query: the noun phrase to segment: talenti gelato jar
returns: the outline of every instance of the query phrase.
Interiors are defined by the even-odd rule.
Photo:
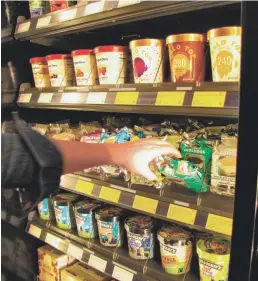
[[[166,272],[170,274],[183,274],[187,273],[190,269],[190,265],[192,256],[192,237],[190,233],[181,228],[174,226],[163,226],[158,232],[158,239],[160,243],[160,248],[162,261],[162,265]]]
[[[197,244],[197,252],[199,257],[199,261],[200,275],[202,281],[228,281],[228,274],[230,255],[230,241],[219,237],[212,237],[205,239],[200,239]]]
[[[211,59],[212,67],[212,71],[213,81],[218,82],[224,82],[239,81],[240,77],[240,72],[241,50],[241,27],[234,26],[232,27],[224,27],[210,30],[208,33],[208,39],[210,46]]]
[[[187,34],[181,34],[171,35],[166,38],[166,43],[168,46],[170,63],[171,77],[171,82],[189,82],[204,81],[205,68],[204,61],[204,52],[206,41],[206,36],[202,34],[196,34],[191,33]]]
[[[95,48],[94,51],[96,56],[97,66],[98,75],[100,84],[124,84],[126,75],[127,67],[127,48],[123,46],[115,46],[109,45],[111,46],[100,46]]]
[[[96,209],[100,207],[102,203],[92,200],[93,201],[88,200],[84,200],[77,203],[76,203],[74,208],[77,227],[78,235],[84,238],[93,238],[97,237],[97,223],[95,217],[95,213]]]
[[[53,206],[53,202],[52,198],[44,198],[38,205],[38,210],[40,218],[44,220],[52,220],[50,219],[54,218]]]
[[[127,232],[128,245],[130,258],[139,259],[148,259],[153,258],[154,254],[154,245],[155,241],[154,236],[154,222],[152,218],[145,216],[141,215],[129,218],[125,221],[125,228]]]
[[[50,79],[49,74],[48,65],[47,61],[45,57],[33,57],[35,58],[31,58],[30,61],[32,68],[35,85],[36,88],[39,88],[50,87]]]
[[[112,247],[120,247],[122,244],[122,236],[123,214],[123,209],[122,209],[115,207],[109,206],[111,207],[106,207],[101,209],[96,212],[95,216],[97,220],[100,243],[105,246]]]
[[[138,40],[134,40],[130,42],[130,47],[132,55],[132,61],[134,72],[134,83],[159,83],[163,82],[164,70],[165,43],[163,40],[153,39],[140,39]]]
[[[76,50],[72,52],[72,54],[74,66],[76,81],[77,86],[95,85],[98,84],[98,78],[96,61],[94,51],[91,49],[82,49],[80,50]]]
[[[71,56],[66,54],[52,54],[54,55],[50,55],[46,56],[49,72],[51,84],[52,87],[73,86],[74,75],[74,72],[73,61]]]

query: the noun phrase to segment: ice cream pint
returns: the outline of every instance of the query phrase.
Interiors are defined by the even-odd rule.
[[[113,207],[104,207],[106,208],[102,208],[96,212],[95,216],[97,220],[98,229],[100,241],[101,244],[105,246],[112,247],[120,247],[122,244],[122,226],[121,228],[123,217],[123,210],[119,208]]]
[[[91,49],[83,49],[81,50],[76,50],[72,52],[72,54],[74,66],[76,81],[77,86],[95,85],[98,84],[98,78],[96,61],[94,51]]]
[[[52,54],[54,55],[50,55],[46,56],[46,57],[48,64],[49,74],[50,76],[51,86],[54,87],[72,86],[73,84],[74,76],[74,72],[73,61],[71,56],[66,54]]]
[[[241,50],[241,27],[234,26],[232,27],[224,27],[210,30],[208,33],[208,39],[210,47],[212,70],[213,82],[226,82],[239,81],[240,77],[240,72]]]
[[[96,56],[97,66],[98,75],[100,84],[124,84],[126,76],[127,68],[127,48],[123,46],[114,46],[111,45],[107,46],[101,46],[94,48],[94,52]]]
[[[31,58],[30,61],[32,68],[33,75],[34,79],[35,87],[38,88],[50,87],[50,79],[49,74],[48,65],[47,61],[45,57],[33,57],[35,58]]]
[[[197,251],[199,259],[200,277],[202,281],[211,281],[209,280],[218,281],[228,281],[228,274],[230,255],[230,241],[219,237],[212,237],[205,239],[200,239],[197,243]]]
[[[170,64],[171,78],[171,82],[189,82],[204,81],[205,68],[204,59],[204,53],[206,41],[206,36],[202,34],[194,34],[191,33],[187,34],[183,34],[171,35],[166,38],[166,43],[168,47]]]
[[[163,82],[164,68],[165,44],[163,40],[155,39],[140,39],[138,40],[134,40],[130,42],[130,47],[132,55],[132,61],[134,73],[134,83],[159,83]]]
[[[38,205],[38,210],[40,218],[44,220],[52,220],[50,219],[54,218],[53,205],[52,198],[44,198]]]
[[[80,237],[87,238],[93,238],[97,237],[97,223],[95,217],[95,212],[97,208],[101,206],[101,203],[100,203],[96,201],[85,200],[77,203],[76,203],[74,207],[75,213],[76,222],[78,234]]]
[[[76,226],[75,222],[75,218],[73,208],[73,204],[76,199],[78,199],[78,195],[62,193],[55,196],[53,200],[54,205],[54,209],[56,221],[59,228],[67,230],[67,229],[71,229]]]
[[[160,243],[160,248],[162,261],[162,265],[166,272],[170,274],[174,274],[178,275],[187,273],[190,269],[190,265],[192,256],[192,248],[193,246],[191,234],[183,229],[175,226],[163,226],[158,232],[158,239]]]
[[[125,228],[127,232],[128,245],[130,258],[138,259],[149,259],[153,258],[154,254],[154,222],[152,218],[145,216],[140,215],[130,218],[125,221]]]

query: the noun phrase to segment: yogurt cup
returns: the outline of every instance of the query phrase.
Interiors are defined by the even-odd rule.
[[[129,253],[130,257],[137,259],[149,259],[153,258],[154,254],[154,245],[155,241],[154,236],[154,222],[152,218],[145,216],[141,215],[129,218],[125,221],[125,228],[127,232],[127,236]]]
[[[35,87],[38,88],[50,87],[50,79],[49,74],[48,65],[47,61],[45,57],[33,57],[35,58],[31,58],[30,61],[32,68],[33,75],[34,79]]]
[[[50,55],[46,56],[49,72],[51,84],[52,87],[56,87],[71,86],[73,85],[74,76],[74,72],[73,61],[71,56],[66,54],[52,54],[54,55]]]
[[[138,40],[134,40],[130,42],[130,47],[132,55],[132,61],[134,73],[134,83],[159,83],[163,82],[164,77],[164,64],[165,48],[165,44],[163,40],[153,39],[140,39]]]
[[[110,206],[112,207],[106,207],[96,211],[95,218],[96,216],[97,221],[100,243],[105,246],[112,247],[120,247],[122,244],[122,233],[123,209],[122,209]]]
[[[50,220],[54,218],[53,206],[53,202],[52,198],[44,198],[38,205],[38,209],[39,215],[42,220]]]
[[[74,50],[72,53],[73,60],[75,73],[76,81],[77,86],[96,85],[98,84],[98,78],[96,60],[93,49],[82,49],[80,50]]]
[[[158,239],[160,243],[160,248],[162,261],[162,265],[166,272],[170,274],[174,274],[176,275],[183,274],[187,273],[190,269],[190,265],[192,256],[192,238],[191,234],[183,229],[176,226],[163,226],[158,232]]]
[[[230,241],[219,237],[212,237],[207,239],[200,239],[197,243],[197,252],[199,259],[200,277],[202,281],[211,281],[209,280],[218,281],[228,281],[228,274],[230,255]]]
[[[210,46],[211,59],[212,67],[212,74],[214,82],[225,82],[240,81],[240,74],[241,52],[241,27],[237,26],[231,27],[224,27],[210,30],[207,35]]]
[[[70,194],[62,193],[64,194],[59,194],[55,196],[53,200],[55,216],[57,224],[58,227],[66,230],[74,228],[76,224],[75,223],[75,218],[74,214],[73,205],[74,201],[78,199],[79,195]]]
[[[168,47],[170,64],[171,80],[173,82],[189,82],[204,81],[205,70],[204,57],[204,53],[206,41],[206,36],[202,34],[194,34],[191,33],[187,34],[181,34],[171,35],[166,38],[166,43]]]
[[[101,206],[101,203],[93,200],[92,201],[88,200],[84,200],[84,201],[77,202],[74,207],[75,215],[76,222],[78,234],[80,237],[87,238],[93,238],[97,237],[97,223],[95,217],[95,212],[97,208]]]
[[[99,82],[101,85],[108,84],[124,84],[125,82],[127,67],[127,48],[123,46],[115,46],[109,45],[111,46],[101,46],[94,48],[94,52],[96,56],[98,76],[99,78]]]

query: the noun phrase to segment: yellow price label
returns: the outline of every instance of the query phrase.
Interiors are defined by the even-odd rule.
[[[29,22],[21,23],[19,24],[18,28],[17,33],[27,32],[29,30],[31,22],[30,24],[30,20]]]
[[[29,232],[30,234],[38,238],[40,238],[41,233],[42,229],[34,225],[30,225]]]
[[[155,105],[158,106],[182,106],[184,101],[185,96],[185,92],[183,91],[161,91],[163,92],[158,92]]]
[[[167,214],[167,218],[182,222],[187,224],[194,225],[195,217],[196,219],[197,210],[173,204],[170,204]]]
[[[99,196],[99,198],[110,201],[116,203],[118,203],[121,193],[121,191],[119,190],[114,189],[104,186],[102,186]]]
[[[78,180],[76,184],[75,191],[76,191],[80,192],[84,194],[91,195],[92,193],[92,192],[94,185],[93,183],[81,180]]]
[[[20,94],[18,101],[20,103],[29,103],[32,96],[32,94]]]
[[[53,97],[53,93],[41,93],[39,99],[38,98],[38,103],[51,103],[52,97]]]
[[[206,229],[211,230],[216,232],[221,233],[228,235],[231,235],[232,231],[232,220],[233,219],[211,214],[209,214],[208,217],[206,224]]]
[[[117,92],[115,102],[115,104],[120,105],[136,105],[138,100],[139,92]]]
[[[48,17],[39,18],[37,22],[36,29],[44,27],[48,25],[49,25],[49,24],[51,20],[51,16],[46,16]]]
[[[153,199],[144,197],[142,196],[136,195],[134,199],[133,206],[131,206],[135,209],[147,212],[152,214],[156,214],[156,212],[158,204],[158,200]]]
[[[226,92],[218,92],[214,91],[204,92],[199,92],[195,91],[194,94],[192,102],[192,106],[195,107],[224,107],[226,96]]]

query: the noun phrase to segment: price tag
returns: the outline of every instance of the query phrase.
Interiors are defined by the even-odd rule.
[[[113,277],[118,280],[123,281],[132,281],[134,276],[134,274],[133,273],[121,268],[122,267],[114,266],[114,271],[113,269],[112,277]]]
[[[34,225],[30,225],[29,232],[30,234],[38,238],[40,238],[41,232],[43,230],[38,227]]]
[[[49,233],[47,233],[45,240],[46,243],[58,249],[59,245],[60,241],[61,242],[60,238],[57,237]]]
[[[32,94],[20,94],[18,101],[20,103],[29,103],[32,96]]]
[[[39,99],[38,98],[38,103],[51,103],[52,97],[53,97],[53,93],[41,93]]]
[[[87,5],[86,6],[84,14],[85,16],[101,12],[103,11],[105,0],[101,0],[101,1],[95,3],[91,3]]]
[[[158,207],[158,200],[148,198],[137,195],[136,195],[134,199],[133,206],[131,206],[135,209],[141,210],[149,213],[154,214],[156,213],[157,205]]]
[[[107,265],[107,261],[104,260],[100,258],[95,256],[96,255],[91,254],[89,260],[88,265],[93,267],[100,271],[101,272],[105,273],[106,265]]]
[[[81,180],[78,180],[76,184],[75,191],[76,191],[80,192],[84,194],[91,195],[92,193],[92,192],[94,185],[93,183]]]
[[[211,214],[209,214],[208,217],[206,224],[206,229],[221,233],[228,235],[231,235],[232,233],[232,220],[233,219]]]
[[[30,21],[28,22],[20,23],[18,27],[17,33],[27,32],[29,30],[31,22]]]
[[[80,248],[70,243],[67,250],[67,254],[73,257],[78,260],[81,260],[82,258],[83,253],[83,249]]]
[[[155,105],[158,106],[182,106],[184,101],[185,93],[184,91],[165,91],[161,92],[158,92]]]
[[[226,92],[217,92],[213,91],[205,92],[201,91],[203,92],[194,92],[194,94],[192,102],[192,106],[195,107],[224,107],[226,96]]]
[[[93,93],[89,93],[87,99],[86,103],[89,104],[104,104],[105,102],[107,93],[105,92],[91,92]]]
[[[73,104],[81,102],[80,101],[80,94],[78,93],[64,93],[62,94],[61,103]]]
[[[140,2],[139,0],[119,0],[118,7],[118,8],[130,5],[136,4]]]
[[[99,198],[103,199],[116,203],[118,202],[121,194],[121,191],[119,190],[113,189],[108,187],[102,186],[101,191],[99,195]]]
[[[77,8],[76,8],[74,9],[73,9],[65,11],[60,12],[59,16],[59,20],[60,22],[65,21],[71,20],[72,19],[76,16],[77,10]]]
[[[174,204],[170,204],[167,214],[167,218],[182,222],[187,224],[194,225],[195,217],[196,219],[197,210],[180,206]]]
[[[139,92],[117,92],[115,102],[115,104],[120,105],[136,105],[138,100]]]
[[[49,25],[51,18],[51,16],[46,16],[48,17],[39,18],[37,22],[36,29],[44,27],[48,25]]]

